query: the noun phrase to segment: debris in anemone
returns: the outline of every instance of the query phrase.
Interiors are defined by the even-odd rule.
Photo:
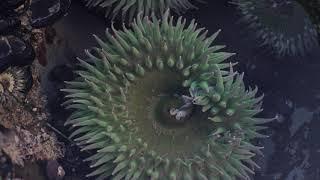
[[[254,32],[255,38],[259,40],[262,47],[266,47],[279,58],[285,56],[303,56],[312,51],[318,44],[317,39],[318,37],[316,28],[309,18],[308,13],[304,7],[298,2],[294,0],[285,0],[281,1],[275,0],[262,0],[258,1],[252,0],[233,0],[232,3],[236,5],[240,11],[242,16],[241,20],[239,21],[247,25],[249,32]]]
[[[204,28],[197,28],[197,24],[194,19],[190,24],[186,26],[186,20],[180,16],[175,24],[168,10],[160,21],[155,16],[142,18],[140,14],[134,22],[130,30],[124,26],[122,31],[115,30],[112,26],[113,33],[106,31],[106,41],[94,36],[99,45],[94,54],[87,50],[87,61],[79,59],[81,68],[77,72],[78,76],[72,81],[66,82],[67,86],[63,91],[67,93],[64,105],[67,109],[74,109],[73,113],[67,121],[65,125],[71,125],[74,130],[70,137],[82,146],[82,150],[93,150],[94,154],[85,160],[91,162],[91,167],[95,170],[87,176],[97,179],[105,179],[110,176],[114,179],[208,179],[213,177],[217,179],[250,179],[250,174],[254,174],[254,169],[259,167],[252,159],[256,153],[261,154],[260,147],[251,144],[251,139],[266,137],[257,131],[265,128],[260,125],[273,120],[255,117],[261,111],[261,103],[262,97],[256,97],[257,88],[246,90],[242,76],[232,70],[233,64],[224,61],[235,54],[221,51],[226,46],[213,44],[218,35],[220,30],[208,37]],[[179,112],[187,113],[177,116],[173,115]],[[183,116],[183,122],[178,120]]]
[[[183,95],[182,94],[182,99],[184,104],[181,107],[177,108],[170,108],[169,112],[171,116],[175,116],[175,118],[177,121],[181,121],[187,118],[191,115],[193,109],[193,105],[192,101],[193,99],[194,98]]]

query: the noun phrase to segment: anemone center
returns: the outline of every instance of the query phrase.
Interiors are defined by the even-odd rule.
[[[1,88],[3,92],[4,88],[5,89],[9,91],[10,92],[12,92],[14,88],[14,79],[12,75],[7,73],[4,73],[0,75],[0,84],[1,84],[3,88]]]
[[[154,113],[155,120],[162,124],[164,126],[176,126],[183,125],[187,120],[191,118],[194,110],[194,106],[192,102],[192,99],[185,95],[171,94],[167,95],[162,95],[162,98],[158,98],[158,102],[157,102]]]
[[[147,72],[144,77],[140,78],[129,88],[128,93],[127,105],[129,113],[129,117],[134,120],[134,124],[138,129],[137,136],[143,139],[151,149],[156,151],[161,154],[172,155],[172,157],[182,156],[184,157],[194,152],[195,145],[199,144],[200,145],[210,132],[210,131],[206,129],[210,127],[207,114],[203,113],[192,104],[189,97],[187,95],[188,90],[182,87],[183,76],[176,72],[169,70],[162,70],[164,71]]]

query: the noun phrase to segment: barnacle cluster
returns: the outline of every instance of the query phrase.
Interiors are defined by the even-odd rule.
[[[196,8],[192,3],[192,1],[201,1],[199,0],[156,0],[158,1],[152,0],[125,0],[127,1],[119,0],[84,0],[87,7],[92,8],[96,8],[105,9],[105,17],[111,17],[109,16],[116,17],[119,13],[124,18],[128,17],[130,20],[142,11],[145,16],[151,15],[153,12],[157,15],[163,15],[168,8],[169,8],[177,12],[182,12],[188,9],[192,8]]]
[[[211,45],[218,35],[220,30],[208,37],[204,28],[198,28],[194,20],[188,26],[185,19],[180,17],[177,21],[170,17],[168,10],[160,20],[153,16],[150,20],[148,17],[142,18],[140,14],[132,25],[132,29],[128,29],[124,26],[122,31],[115,30],[112,26],[112,32],[106,31],[107,41],[94,36],[100,47],[95,47],[92,51],[86,50],[87,60],[79,59],[81,68],[77,71],[78,76],[74,81],[67,82],[67,86],[64,90],[68,99],[64,104],[66,108],[73,109],[73,113],[67,121],[65,125],[72,125],[74,131],[70,136],[85,150],[95,150],[95,154],[85,160],[91,162],[91,167],[96,169],[87,176],[96,176],[96,179],[105,179],[110,176],[116,179],[250,179],[250,175],[258,165],[251,159],[262,149],[250,143],[253,138],[266,137],[256,131],[263,129],[260,125],[271,120],[255,117],[261,110],[261,97],[256,97],[257,89],[246,89],[242,79],[243,75],[233,71],[232,64],[223,62],[235,53],[222,52],[224,45]]]
[[[257,1],[253,0],[233,0],[232,2],[237,5],[242,15],[241,21],[248,25],[249,32],[254,32],[257,39],[261,40],[261,46],[269,47],[273,53],[279,57],[286,56],[294,56],[298,55],[302,56],[311,51],[317,44],[317,33],[316,28],[311,21],[304,7],[298,2],[294,0],[285,0],[281,1],[277,0],[261,0]]]

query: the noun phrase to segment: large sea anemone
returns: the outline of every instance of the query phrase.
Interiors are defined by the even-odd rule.
[[[120,14],[121,14],[123,19],[127,17],[131,20],[139,13],[142,12],[144,16],[148,16],[153,13],[156,15],[163,15],[168,8],[169,8],[179,13],[187,10],[197,8],[191,3],[197,1],[202,1],[200,0],[84,0],[87,7],[92,8],[105,9],[105,17],[111,17],[113,18]]]
[[[92,150],[96,153],[85,160],[91,162],[91,167],[96,169],[87,176],[97,176],[96,179],[104,179],[111,176],[115,179],[229,179],[250,179],[250,176],[258,166],[252,159],[256,153],[261,153],[260,148],[251,143],[252,139],[266,136],[256,132],[264,128],[259,125],[271,120],[255,117],[261,110],[261,97],[255,97],[258,89],[246,89],[242,79],[243,75],[233,71],[232,64],[224,61],[235,54],[221,51],[224,45],[211,45],[221,31],[218,31],[208,38],[204,28],[198,28],[194,20],[186,26],[186,20],[180,17],[176,22],[167,10],[162,20],[138,16],[132,25],[132,31],[123,26],[124,31],[118,31],[113,28],[111,34],[107,29],[105,41],[94,35],[100,47],[85,51],[88,57],[87,61],[79,59],[81,68],[77,71],[78,77],[73,81],[67,82],[67,86],[64,90],[68,99],[64,104],[67,108],[74,109],[73,113],[67,121],[65,125],[72,125],[74,132],[70,135],[85,150]]]
[[[268,47],[277,57],[290,56],[294,56],[298,55],[303,56],[308,52],[309,52],[318,44],[317,39],[317,33],[316,28],[309,18],[309,17],[303,6],[298,2],[294,0],[281,0],[283,1],[275,0],[233,0],[233,2],[240,10],[242,15],[241,22],[244,22],[248,27],[250,31],[255,33],[255,37],[260,40],[261,46]]]

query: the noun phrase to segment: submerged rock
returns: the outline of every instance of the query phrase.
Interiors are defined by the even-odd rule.
[[[0,72],[2,72],[6,69],[11,66],[24,66],[32,64],[33,61],[35,57],[35,53],[31,44],[17,37],[13,36],[4,36],[0,37]]]
[[[46,173],[49,180],[62,180],[65,175],[65,172],[63,168],[58,162],[59,161],[54,160],[50,160],[47,162],[46,169]]]
[[[65,65],[57,65],[59,66],[55,66],[50,72],[48,76],[48,80],[54,82],[60,83],[64,83],[64,81],[71,81],[75,76],[72,70],[72,67]],[[64,87],[64,84],[63,85]]]
[[[1,178],[1,177],[5,177],[5,178],[9,176],[12,171],[12,164],[9,157],[4,152],[0,150],[0,180]],[[2,137],[1,135],[0,137],[0,142],[2,138]],[[0,133],[1,134],[1,131]]]
[[[296,108],[291,117],[292,121],[292,123],[290,127],[289,128],[291,137],[292,136],[294,136],[297,131],[304,125],[310,123],[313,117],[313,114],[315,114],[311,111],[306,110],[308,109],[302,108]]]
[[[6,11],[17,8],[22,5],[27,1],[25,0],[1,0],[0,3],[0,12],[5,11]]]
[[[33,0],[30,7],[31,11],[32,11],[31,22],[32,27],[37,28],[45,27],[46,26],[51,25],[59,19],[66,14],[71,4],[71,0]]]
[[[12,17],[5,17],[0,16],[0,33],[3,34],[9,34],[11,32],[21,24],[21,22],[18,18]]]

